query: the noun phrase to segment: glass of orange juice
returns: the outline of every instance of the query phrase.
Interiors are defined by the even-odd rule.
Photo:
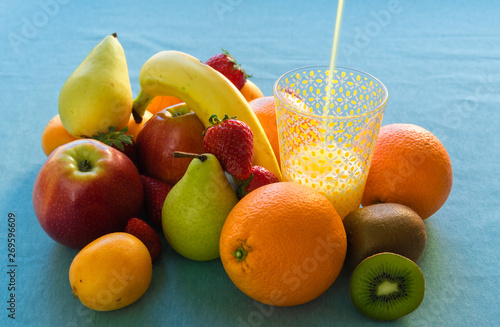
[[[375,144],[383,117],[388,98],[388,91],[382,82],[367,73],[348,68],[336,67],[332,73],[327,66],[312,66],[293,70],[282,75],[274,85],[281,165],[283,180],[296,182],[312,187],[331,201],[339,214],[343,218],[352,211],[359,208]]]

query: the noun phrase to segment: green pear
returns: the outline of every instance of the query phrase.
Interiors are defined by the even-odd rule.
[[[75,137],[89,137],[99,132],[107,133],[110,127],[120,130],[126,126],[130,118],[133,104],[132,92],[124,50],[117,39],[115,33],[104,38],[87,56],[65,82],[61,90],[58,103],[60,119],[66,130]]]
[[[166,197],[162,211],[162,225],[164,234],[168,242],[175,251],[187,258],[199,261],[206,261],[215,259],[219,257],[219,238],[224,223],[229,213],[239,200],[235,190],[230,184],[217,158],[211,154],[201,154],[194,157],[182,178],[175,184]],[[173,155],[180,155],[176,151]]]

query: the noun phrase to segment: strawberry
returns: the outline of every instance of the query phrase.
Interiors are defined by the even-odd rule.
[[[242,181],[237,190],[238,196],[242,198],[249,193],[258,188],[265,185],[273,183],[279,182],[278,178],[271,172],[265,168],[260,166],[252,166],[252,173],[250,177],[246,180]]]
[[[160,237],[156,231],[144,221],[140,219],[136,218],[131,218],[128,222],[125,228],[125,232],[131,234],[135,236],[143,242],[148,249],[150,253],[153,262],[157,258],[160,253],[162,248],[161,243]]]
[[[248,78],[252,76],[246,74],[245,70],[238,64],[234,58],[230,53],[223,49],[222,50],[223,52],[215,55],[209,58],[205,63],[218,71],[231,81],[236,87],[239,91],[243,87],[246,82],[247,77]]]
[[[143,185],[144,193],[144,203],[146,214],[149,220],[155,227],[160,228],[162,227],[162,210],[165,199],[168,193],[169,193],[173,186],[164,182],[148,176],[144,175],[140,175],[141,180]]]
[[[120,131],[116,131],[114,127],[110,127],[108,133],[98,132],[98,135],[93,135],[92,138],[97,140],[120,151],[126,155],[130,159],[136,164],[136,147],[132,135],[125,134],[128,130],[128,125]]]
[[[121,149],[115,145],[111,146],[117,149],[123,153],[135,164],[137,163],[137,155],[135,142],[132,139],[131,143],[127,143],[123,144],[123,149]]]
[[[226,172],[240,180],[245,180],[251,175],[251,171],[254,153],[253,146],[253,134],[248,125],[244,122],[236,119],[227,115],[221,120],[216,115],[212,115],[209,120],[211,126],[207,127],[203,135],[203,141],[204,151],[215,155],[221,164],[222,167]]]

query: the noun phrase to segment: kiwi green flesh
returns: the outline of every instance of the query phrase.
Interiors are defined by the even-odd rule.
[[[415,262],[419,259],[425,248],[427,236],[425,223],[418,214],[410,208],[401,204],[391,203],[385,203],[383,204],[376,204],[360,208],[352,212],[343,219],[347,237],[347,251],[345,263],[345,268],[351,271],[364,259],[374,254],[384,252],[390,252],[399,254],[406,257]]]
[[[356,309],[364,315],[370,318],[378,320],[393,320],[406,315],[414,311],[421,303],[423,299],[425,290],[425,284],[423,275],[419,267],[412,261],[400,255],[386,252],[371,256],[360,263],[353,272],[350,282],[350,294],[352,302]]]

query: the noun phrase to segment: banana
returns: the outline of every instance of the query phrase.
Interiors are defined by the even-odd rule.
[[[173,50],[159,52],[146,61],[140,71],[139,80],[141,88],[140,93],[134,101],[133,111],[136,121],[140,121],[150,101],[156,96],[164,96],[168,95],[177,97],[184,101],[195,113],[208,128],[210,115],[215,114],[223,118],[225,114],[234,116],[248,124],[254,135],[254,165],[260,165],[273,173],[281,180],[281,172],[272,148],[258,119],[239,90],[222,74],[189,54]]]

